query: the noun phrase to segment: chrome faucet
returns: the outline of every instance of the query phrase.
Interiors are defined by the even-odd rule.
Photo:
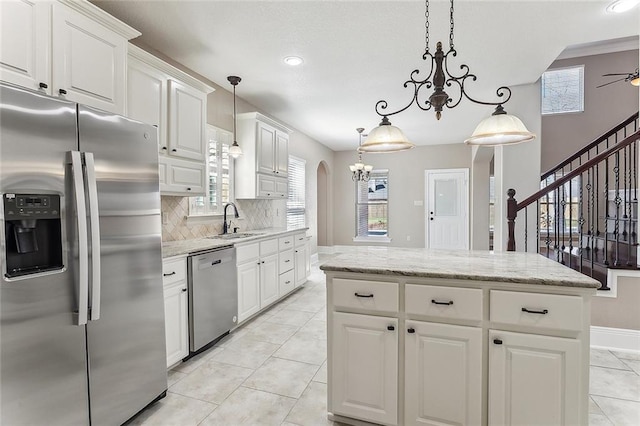
[[[233,206],[235,218],[239,218],[239,214],[236,206],[234,203],[230,202],[230,203],[225,204],[223,208],[224,215],[223,220],[223,230],[222,234],[227,234],[229,225],[227,222],[227,207],[232,206]]]

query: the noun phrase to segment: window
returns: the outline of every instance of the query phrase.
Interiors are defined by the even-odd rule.
[[[190,197],[190,215],[205,215],[222,214],[224,204],[233,200],[233,161],[229,154],[229,148],[232,143],[233,136],[231,132],[208,125],[207,126],[207,139],[208,155],[207,170],[208,174],[207,193],[207,197]]]
[[[290,229],[305,227],[305,167],[306,161],[302,159],[292,156],[288,156],[288,185],[287,214],[287,228]]]
[[[579,175],[563,185],[556,190],[550,192],[540,200],[539,223],[540,235],[548,233],[553,234],[557,232],[578,232],[580,217],[580,193],[581,181]],[[555,175],[549,176],[546,180],[541,182],[541,189],[557,180],[563,175],[559,172]]]
[[[575,67],[558,69],[546,71],[542,76],[541,91],[541,112],[543,115],[552,114],[580,112],[584,111],[584,65]]]
[[[356,183],[356,240],[365,238],[368,239],[379,239],[388,240],[388,189],[389,183],[388,174],[388,170],[375,170],[371,172],[369,182],[364,182],[360,181]]]

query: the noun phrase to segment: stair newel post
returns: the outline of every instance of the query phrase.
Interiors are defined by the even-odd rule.
[[[515,238],[515,222],[517,214],[517,202],[514,197],[517,192],[512,188],[507,191],[508,198],[507,201],[507,218],[508,230],[507,251],[516,251]]]

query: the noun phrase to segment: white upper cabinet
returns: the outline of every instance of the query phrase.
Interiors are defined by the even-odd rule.
[[[128,66],[127,93],[127,116],[136,120],[157,126],[158,130],[158,148],[160,152],[165,152],[168,150],[167,143],[167,114],[168,98],[167,94],[168,82],[166,74],[135,57],[130,56]]]
[[[24,0],[0,2],[0,79],[12,83],[31,89],[39,89],[51,94],[50,56],[51,34],[51,3],[36,2]]]
[[[125,112],[127,41],[141,34],[87,1],[61,0],[57,2],[35,2],[23,0],[12,0],[0,2],[2,21],[0,59],[1,79],[31,89],[39,89],[50,95],[58,96],[107,111],[120,114]]]
[[[169,83],[169,106],[170,110],[169,121],[169,154],[191,159],[204,161],[205,155],[206,111],[207,94],[172,79]]]
[[[288,193],[288,147],[290,130],[281,124],[257,112],[238,114],[237,140],[243,151],[243,155],[235,160],[235,192],[236,198],[286,198]]]

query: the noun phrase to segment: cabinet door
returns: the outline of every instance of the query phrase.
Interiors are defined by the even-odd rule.
[[[393,425],[397,424],[398,342],[398,319],[391,318],[335,312],[331,314],[333,323],[331,330],[333,349],[330,354],[331,370],[331,400],[333,413],[377,423]]]
[[[573,339],[489,330],[489,425],[566,425],[580,424],[580,398],[581,380],[588,380],[580,375],[580,342]]]
[[[260,295],[261,301],[260,306],[261,308],[265,307],[279,298],[279,286],[278,263],[278,254],[271,255],[261,258],[260,271]]]
[[[256,260],[237,265],[238,297],[238,323],[242,322],[252,315],[260,310],[260,288],[259,284],[260,274],[259,262]]]
[[[405,425],[480,425],[482,421],[482,330],[478,328],[412,321],[408,321],[406,325],[405,356],[405,400]]]
[[[308,250],[305,244],[302,246],[296,247],[295,252],[295,286],[297,287],[305,283],[307,279],[307,274],[306,270],[307,266]]]
[[[256,181],[258,191],[257,192],[258,197],[265,197],[274,198],[276,194],[276,181],[277,179],[273,176],[269,176],[262,174],[257,174]]]
[[[275,171],[279,176],[284,177],[288,177],[288,146],[289,138],[288,134],[278,131],[276,132],[275,167]]]
[[[276,142],[276,130],[272,127],[266,124],[257,121],[256,128],[257,135],[256,146],[256,150],[257,172],[272,174],[276,172],[275,156]]]
[[[164,293],[165,327],[167,358],[167,367],[176,363],[188,355],[188,315],[187,286],[186,282],[180,283],[165,287]]]
[[[160,180],[160,190],[162,194],[173,195],[196,196],[203,196],[205,193],[205,164],[164,157],[162,155],[159,160]]]
[[[167,79],[164,73],[134,58],[129,57],[128,68],[127,91],[127,116],[133,119],[157,126],[158,130],[158,148],[160,153],[165,154],[168,150],[166,138],[167,116]]]
[[[174,80],[169,80],[169,154],[190,159],[204,161],[205,157],[206,108],[206,94]]]
[[[35,2],[26,0],[0,1],[0,80],[16,84],[31,89],[41,89],[40,84],[48,86],[42,88],[46,94],[51,94],[50,67],[50,56],[51,30],[50,25],[51,3]]]
[[[61,4],[55,3],[53,7],[53,36],[52,47],[53,95],[61,95],[67,99],[118,114],[125,114],[125,95],[127,40],[123,37],[85,16]]]
[[[276,197],[281,199],[289,197],[288,196],[288,183],[287,179],[279,177],[274,178],[275,184],[275,193]]]

